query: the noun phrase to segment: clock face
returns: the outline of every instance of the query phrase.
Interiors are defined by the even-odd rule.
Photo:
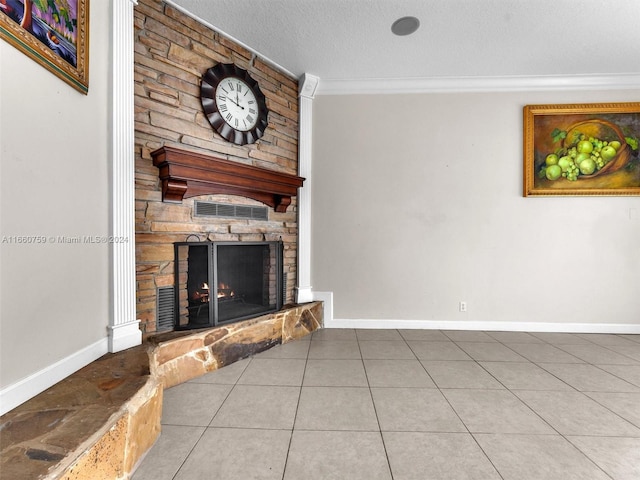
[[[245,132],[254,128],[258,120],[259,107],[255,95],[249,86],[242,79],[231,77],[227,77],[217,85],[215,96],[215,100],[218,110],[227,124],[237,130]]]
[[[201,101],[208,120],[214,129],[225,139],[239,145],[254,143],[262,137],[268,125],[268,113],[265,97],[256,81],[251,77],[247,71],[233,64],[218,64],[206,71],[202,79],[201,90]]]

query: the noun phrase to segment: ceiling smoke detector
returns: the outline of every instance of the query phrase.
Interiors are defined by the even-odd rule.
[[[409,35],[417,31],[420,25],[420,22],[418,18],[411,16],[407,16],[400,18],[393,23],[391,27],[391,31],[396,35],[400,36],[404,36]]]

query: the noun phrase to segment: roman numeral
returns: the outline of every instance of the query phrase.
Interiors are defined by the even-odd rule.
[[[240,93],[242,89],[242,84],[238,83],[236,84],[237,90]]]
[[[251,114],[256,114],[256,111],[254,109],[250,108],[249,111]]]
[[[220,111],[222,112],[226,112],[228,109],[226,104],[221,104],[220,107]]]
[[[246,120],[250,123],[254,122],[253,121],[253,117],[251,115],[247,115]]]
[[[233,116],[232,117],[231,113],[228,113],[225,118],[226,118],[226,120],[230,122],[232,120]]]

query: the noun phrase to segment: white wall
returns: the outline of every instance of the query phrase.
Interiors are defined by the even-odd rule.
[[[332,292],[335,325],[391,326],[400,324],[375,320],[416,321],[415,326],[438,325],[455,328],[539,328],[566,329],[568,324],[607,329],[607,325],[630,324],[640,332],[640,197],[522,198],[522,107],[527,104],[580,103],[639,100],[640,90],[631,91],[426,94],[316,96],[313,107],[312,285],[315,291]],[[468,303],[467,313],[459,312],[459,301]]]
[[[110,1],[100,1],[91,3],[90,26],[89,94],[82,95],[4,41],[0,41],[0,136],[1,234],[5,239],[14,236],[45,236],[47,244],[0,244],[1,271],[0,342],[0,387],[6,390],[35,374],[45,378],[56,362],[78,355],[88,362],[102,350],[106,351],[110,304],[109,246],[105,244],[64,244],[49,240],[58,236],[109,235],[109,65]]]

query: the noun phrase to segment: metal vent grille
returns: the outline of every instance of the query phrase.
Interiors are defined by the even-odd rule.
[[[265,207],[261,207],[221,204],[212,202],[196,201],[195,204],[195,216],[201,217],[205,216],[210,217],[240,218],[258,220],[268,220],[268,209]]]
[[[174,308],[175,304],[174,291],[174,286],[157,287],[157,298],[156,313],[157,317],[156,326],[156,331],[160,332],[161,331],[172,330],[174,326],[175,312]]]
[[[282,304],[286,304],[287,302],[287,272],[283,272],[282,279],[282,293],[281,291],[282,299]]]

